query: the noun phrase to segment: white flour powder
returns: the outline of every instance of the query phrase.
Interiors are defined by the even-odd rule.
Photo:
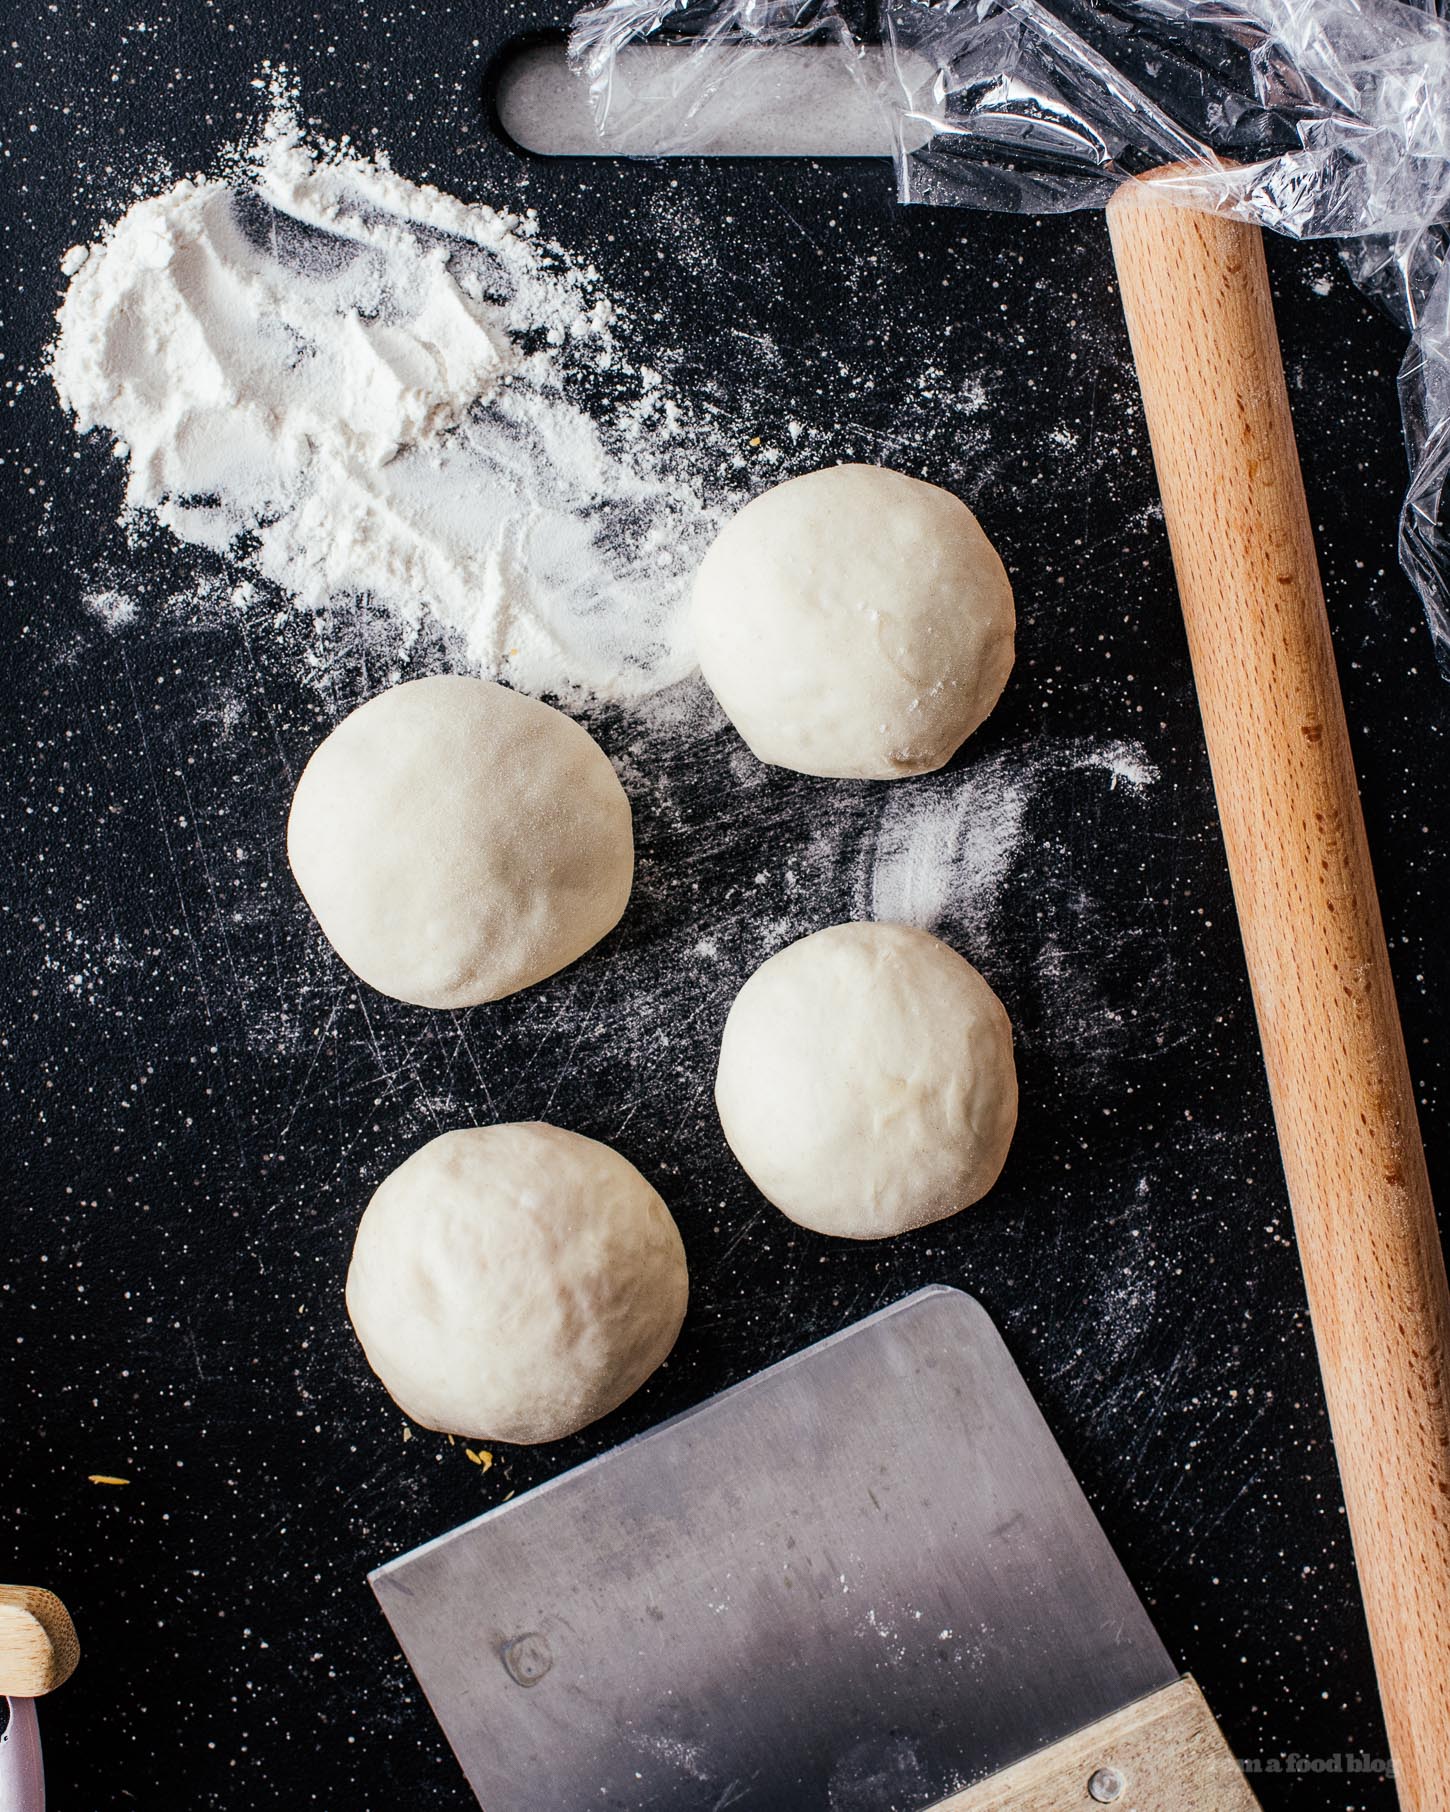
[[[863,907],[871,918],[906,923],[933,930],[957,920],[985,946],[1008,878],[1021,856],[1027,810],[1044,786],[1075,769],[1104,772],[1112,789],[1137,794],[1158,780],[1158,771],[1137,742],[1113,741],[1100,746],[1060,742],[1029,754],[997,755],[971,765],[953,777],[950,787],[886,788]]]
[[[1043,776],[1032,761],[998,756],[962,772],[949,789],[885,790],[865,904],[871,918],[936,930],[953,914],[984,942],[1001,890],[1019,850],[1026,810]]]
[[[533,224],[402,180],[382,160],[309,144],[282,100],[257,145],[231,154],[226,179],[187,180],[136,204],[92,248],[72,248],[51,372],[79,429],[104,428],[128,465],[127,508],[152,512],[182,539],[231,553],[313,610],[341,597],[364,597],[416,631],[428,612],[459,639],[465,660],[526,690],[638,697],[680,678],[694,664],[678,630],[689,575],[718,523],[672,442],[676,412],[649,367],[630,367],[612,340],[610,304],[592,270],[576,270]],[[611,372],[627,397],[600,426],[564,392],[568,372],[580,368]]]

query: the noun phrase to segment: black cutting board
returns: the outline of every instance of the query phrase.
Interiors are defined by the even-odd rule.
[[[45,1711],[54,1808],[466,1807],[470,1798],[362,1582],[366,1569],[928,1281],[966,1286],[989,1307],[1176,1656],[1198,1676],[1271,1809],[1393,1805],[1377,1777],[1321,1771],[1385,1749],[1172,583],[1100,219],[1010,220],[895,207],[882,165],[554,164],[522,158],[492,132],[483,98],[492,53],[541,12],[484,5],[29,4],[7,16],[4,109],[4,752],[3,1041],[9,1198],[0,1331],[7,1509],[0,1573],[57,1588],[76,1611],[83,1668]],[[287,876],[280,839],[292,778],[331,720],[386,679],[341,638],[328,688],[299,678],[299,643],[266,597],[197,625],[171,604],[226,568],[157,534],[135,549],[116,523],[120,472],[100,444],[77,445],[40,370],[66,247],[120,212],[134,182],[201,166],[256,113],[263,61],[290,68],[323,128],[387,146],[402,174],[495,204],[526,205],[643,320],[657,312],[670,385],[739,433],[741,496],[787,472],[846,457],[891,463],[957,489],[997,538],[1018,587],[1019,667],[1001,708],[946,775],[911,784],[931,811],[1030,771],[1011,860],[988,895],[956,894],[940,928],[998,987],[1018,1027],[1022,1126],[999,1189],[960,1220],[883,1245],[836,1244],[795,1229],[763,1204],[727,1155],[709,1099],[717,1034],[735,988],[779,941],[859,911],[883,828],[883,791],[753,770],[718,719],[671,739],[604,712],[593,728],[635,776],[639,882],[628,920],[595,956],[523,997],[461,1016],[432,1015],[367,994],[330,960]],[[432,1131],[477,1119],[547,1117],[615,1143],[665,1192],[688,1240],[695,1299],[675,1358],[615,1417],[554,1449],[497,1451],[491,1470],[402,1421],[364,1366],[343,1314],[341,1283],[356,1217],[377,1180]],[[1289,375],[1433,1171],[1450,1156],[1438,1109],[1448,1070],[1434,1005],[1450,996],[1443,913],[1446,690],[1392,549],[1403,468],[1392,384],[1401,338],[1353,293],[1328,248],[1270,247]],[[1161,778],[1139,789],[1089,759],[1114,741],[1135,743]],[[113,587],[143,600],[135,621],[110,631],[84,600]]]

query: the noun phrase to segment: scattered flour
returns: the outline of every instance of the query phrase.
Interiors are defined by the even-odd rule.
[[[995,757],[954,776],[955,784],[947,791],[892,790],[886,795],[875,843],[869,887],[869,917],[935,929],[951,915],[978,932],[985,931],[1021,838],[1024,816],[1039,777],[1018,758]]]
[[[83,598],[84,608],[107,629],[119,630],[133,624],[139,613],[138,606],[134,598],[117,589],[107,587],[88,591]]]
[[[1139,744],[1119,740],[1101,745],[1053,744],[1033,758],[1016,753],[993,756],[926,787],[887,789],[872,849],[864,907],[871,918],[937,929],[949,921],[961,923],[984,948],[1006,883],[1020,855],[1028,806],[1052,776],[1072,769],[1099,770],[1110,776],[1110,790],[1141,791],[1158,779],[1158,771]]]
[[[431,614],[456,640],[467,662],[529,691],[639,697],[681,678],[694,664],[679,629],[688,577],[718,523],[676,443],[677,411],[653,369],[630,366],[614,342],[611,305],[592,268],[578,269],[526,219],[469,204],[397,176],[384,159],[309,142],[283,95],[255,144],[225,153],[223,177],[187,179],[136,203],[91,247],[71,247],[61,264],[69,279],[50,365],[57,390],[80,430],[105,429],[127,467],[126,510],[151,513],[183,540],[229,554],[315,612],[342,598],[364,598],[416,635]],[[611,373],[617,393],[600,421],[568,395],[570,373]]]
[[[1079,766],[1101,769],[1110,775],[1113,791],[1122,785],[1133,791],[1139,791],[1159,780],[1159,770],[1148,758],[1140,745],[1122,741],[1116,741],[1089,750],[1079,758]]]

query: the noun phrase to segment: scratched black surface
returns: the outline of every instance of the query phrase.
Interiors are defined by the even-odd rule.
[[[931,1279],[965,1285],[989,1306],[1179,1660],[1199,1677],[1239,1752],[1265,1760],[1385,1751],[1186,664],[1100,220],[984,220],[894,209],[877,167],[602,167],[528,164],[491,136],[478,97],[489,46],[540,15],[527,9],[30,0],[6,8],[3,114],[4,380],[3,1079],[8,1187],[0,1328],[5,1487],[0,1572],[56,1587],[74,1608],[86,1651],[80,1674],[44,1709],[54,1808],[465,1807],[469,1797],[362,1581],[365,1569]],[[886,459],[958,488],[988,521],[1015,576],[1022,615],[1018,672],[1002,708],[939,787],[1062,738],[1133,738],[1164,776],[1132,805],[1068,762],[1035,797],[984,966],[1020,1031],[1023,1125],[998,1191],[952,1225],[866,1249],[801,1234],[763,1206],[728,1158],[708,1098],[711,1054],[730,995],[765,950],[747,887],[816,924],[856,908],[851,875],[811,869],[808,830],[827,784],[768,774],[739,811],[726,730],[679,742],[637,816],[641,882],[628,922],[598,954],[529,997],[452,1019],[368,996],[328,962],[282,862],[280,828],[292,777],[332,716],[379,681],[361,654],[321,691],[299,680],[296,641],[267,600],[190,625],[160,604],[222,568],[157,536],[132,549],[117,524],[118,470],[101,446],[75,442],[40,371],[68,243],[89,237],[157,167],[197,168],[253,117],[266,58],[297,73],[308,113],[455,193],[529,204],[637,310],[668,316],[674,386],[722,410],[751,395],[740,444],[813,423],[815,456]],[[670,1365],[615,1417],[554,1449],[499,1452],[491,1472],[402,1421],[366,1371],[342,1313],[341,1281],[355,1219],[375,1181],[437,1125],[547,1114],[620,1146],[667,1193],[690,1246],[694,1307]],[[1271,247],[1286,355],[1432,1167],[1447,1194],[1439,1006],[1449,995],[1443,909],[1446,690],[1391,550],[1402,468],[1392,387],[1400,340],[1350,289],[1327,248]],[[926,344],[939,364],[987,380],[986,434],[967,453],[916,386]],[[1267,1808],[1390,1807],[1393,1791],[1350,1775],[1261,1775]],[[622,1037],[618,976],[656,967],[669,1006],[638,1037]],[[668,933],[695,920],[715,941],[682,1014]],[[103,632],[81,599],[122,579],[144,608],[124,634]],[[605,714],[595,729],[619,756],[635,731]]]

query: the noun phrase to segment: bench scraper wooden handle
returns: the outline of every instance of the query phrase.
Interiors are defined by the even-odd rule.
[[[1450,1812],[1450,1301],[1361,811],[1257,227],[1171,205],[1151,178],[1120,187],[1107,215],[1167,524],[1378,1677],[1404,1812]]]
[[[1109,1806],[1120,1812],[1257,1812],[1258,1802],[1227,1745],[1195,1681],[1187,1676],[933,1807],[930,1812],[1097,1812]]]

